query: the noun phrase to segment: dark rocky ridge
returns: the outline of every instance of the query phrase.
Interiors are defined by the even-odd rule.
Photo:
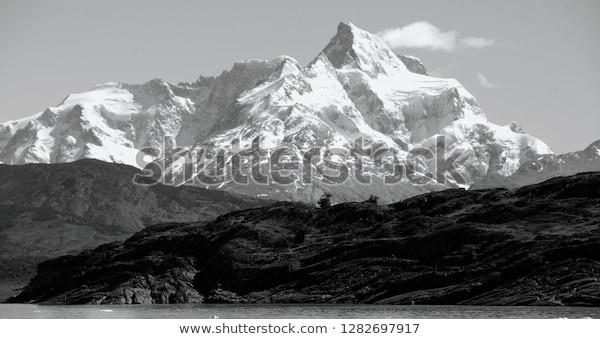
[[[512,190],[494,189],[472,191],[450,190],[423,195],[385,206],[369,203],[345,203],[322,209],[295,203],[278,203],[271,206],[225,214],[208,223],[166,224],[148,227],[125,241],[112,243],[74,256],[66,256],[39,264],[38,275],[12,302],[79,303],[193,303],[197,302],[304,303],[466,304],[475,305],[585,305],[600,306],[600,172],[552,179],[543,183]]]
[[[132,183],[132,179],[139,170],[129,166],[93,160],[82,160],[71,163],[55,164],[0,165],[0,301],[14,294],[13,289],[24,286],[35,273],[35,264],[50,258],[71,253],[78,253],[83,249],[96,247],[103,243],[125,239],[148,225],[169,221],[184,222],[213,219],[217,216],[230,211],[262,206],[272,202],[225,192],[186,186],[175,187],[161,185],[143,186]]]

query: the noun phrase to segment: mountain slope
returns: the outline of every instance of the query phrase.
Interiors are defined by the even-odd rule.
[[[396,55],[377,37],[349,23],[340,23],[337,32],[317,57],[305,67],[289,56],[282,56],[269,61],[247,60],[235,64],[232,69],[216,77],[201,77],[194,83],[169,84],[158,79],[141,85],[132,85],[112,83],[101,85],[88,92],[70,95],[59,105],[28,118],[0,124],[0,162],[10,164],[68,162],[86,157],[144,168],[151,161],[164,162],[162,174],[174,177],[178,183],[192,181],[184,171],[197,161],[179,158],[180,146],[185,154],[204,154],[216,149],[229,151],[226,162],[237,152],[258,152],[257,147],[271,155],[280,146],[288,146],[287,155],[293,159],[301,159],[312,147],[320,147],[319,158],[310,166],[316,174],[309,180],[300,180],[304,173],[295,173],[290,183],[253,183],[241,185],[226,174],[213,183],[198,184],[254,195],[270,194],[277,199],[315,201],[323,191],[333,192],[338,201],[360,200],[373,193],[388,202],[430,191],[453,187],[468,187],[487,175],[511,176],[525,163],[552,152],[542,141],[511,126],[500,126],[488,121],[475,99],[458,81],[427,76],[423,65],[415,58]],[[364,159],[364,172],[373,178],[367,191],[354,172],[350,171],[348,180],[342,185],[328,183],[326,163],[352,168],[359,157]],[[379,165],[375,150],[383,148],[388,152],[384,162],[390,166],[401,165],[409,172],[393,185],[384,184],[384,178],[394,170]],[[423,149],[433,155],[423,159]],[[205,160],[201,164],[212,165],[215,160]],[[255,165],[246,160],[246,169]],[[439,160],[449,155],[453,161]]]
[[[427,71],[424,64],[423,64],[421,60],[413,56],[407,55],[397,55],[400,60],[404,63],[408,70],[414,73],[416,73],[424,75],[428,75]]]
[[[587,147],[582,151],[568,153],[557,155],[550,154],[546,155],[541,155],[536,158],[523,163],[518,170],[509,176],[503,176],[493,173],[484,177],[479,181],[473,184],[472,188],[483,188],[500,187],[513,188],[538,183],[553,177],[573,175],[577,173],[591,171],[596,171],[600,170],[600,139]]]
[[[543,183],[512,190],[452,190],[430,193],[385,206],[369,203],[343,203],[323,210],[298,203],[279,203],[266,207],[226,214],[208,223],[166,224],[149,227],[123,242],[112,243],[74,256],[65,256],[40,264],[38,275],[13,302],[86,303],[195,303],[199,302],[304,303],[453,304],[486,305],[568,305],[600,306],[600,173],[587,173],[568,177],[556,178]]]
[[[187,222],[212,219],[221,214],[234,210],[251,208],[266,205],[268,201],[217,191],[187,186],[175,187],[161,185],[143,186],[132,182],[134,175],[140,171],[133,167],[94,160],[82,160],[73,163],[57,164],[0,165],[0,264],[3,268],[0,280],[4,281],[23,277],[31,274],[31,267],[42,260],[94,247],[107,242],[124,239],[148,225],[166,221]]]
[[[541,154],[552,153],[546,144],[531,136],[516,131],[510,126],[499,126],[487,121],[472,95],[453,79],[443,79],[426,76],[409,71],[396,55],[376,37],[350,24],[338,25],[338,31],[320,55],[305,68],[301,68],[296,61],[288,57],[282,58],[281,70],[274,73],[256,87],[243,93],[225,113],[222,133],[217,131],[205,142],[187,150],[199,152],[208,144],[219,149],[256,149],[255,140],[259,140],[258,147],[272,151],[281,145],[286,145],[290,157],[298,163],[312,147],[320,147],[320,160],[314,165],[316,174],[310,182],[305,182],[297,174],[288,188],[273,184],[243,186],[226,177],[218,183],[220,188],[262,194],[272,194],[279,199],[314,201],[324,191],[332,192],[338,201],[359,200],[376,193],[383,201],[388,202],[428,191],[460,186],[467,187],[488,173],[511,174],[524,162]],[[402,164],[413,171],[408,176],[427,178],[428,174],[439,174],[438,180],[413,180],[407,177],[393,185],[383,184],[383,178],[391,172],[385,168],[375,166],[373,156],[367,154],[364,170],[373,180],[366,186],[356,181],[351,171],[347,181],[340,185],[329,185],[325,179],[325,162],[352,167],[359,150],[355,140],[359,140],[372,151],[383,148],[389,149],[390,161]],[[437,159],[453,152],[457,153],[455,164],[439,166]],[[438,155],[426,160],[411,151],[425,148]],[[168,173],[176,175],[179,169],[175,166],[165,169]],[[330,150],[335,150],[335,155],[328,157]]]

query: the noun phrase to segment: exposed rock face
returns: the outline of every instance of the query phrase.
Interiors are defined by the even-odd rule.
[[[413,56],[407,55],[397,55],[398,57],[405,65],[411,72],[424,75],[428,75],[425,67],[421,60]]]
[[[515,173],[509,176],[502,176],[492,172],[473,184],[471,189],[498,187],[513,188],[538,183],[553,177],[572,175],[581,172],[600,171],[600,139],[587,147],[582,151],[573,152],[557,155],[550,154],[538,156],[534,159],[524,162]]]
[[[321,209],[297,203],[279,203],[271,206],[226,214],[206,224],[168,224],[149,227],[123,242],[117,242],[73,256],[66,256],[39,264],[39,275],[12,302],[86,303],[235,302],[262,303],[341,303],[515,305],[577,305],[600,306],[600,173],[586,173],[512,190],[497,189],[472,191],[452,190],[426,194],[386,206],[369,203],[345,203]]]
[[[160,185],[142,186],[132,182],[134,176],[139,170],[129,166],[92,160],[82,160],[73,163],[57,164],[0,165],[0,265],[5,269],[0,277],[1,281],[31,277],[31,266],[48,258],[71,253],[76,253],[86,248],[92,248],[107,242],[124,239],[148,225],[168,221],[186,222],[212,219],[219,215],[230,211],[267,205],[268,201],[245,197],[225,192],[186,186],[177,187]]]
[[[375,193],[386,203],[427,192],[449,188],[468,187],[489,174],[509,177],[525,163],[552,152],[547,145],[535,137],[489,121],[473,96],[456,80],[427,76],[422,63],[413,57],[397,57],[380,38],[349,23],[339,23],[335,36],[309,65],[301,65],[291,57],[282,56],[269,60],[248,60],[236,63],[232,69],[216,77],[200,77],[197,82],[173,84],[157,79],[138,85],[115,83],[102,84],[89,91],[69,95],[58,105],[24,119],[0,124],[0,162],[8,164],[39,163],[61,163],[87,158],[126,164],[142,168],[147,164],[138,157],[146,152],[148,160],[166,161],[165,174],[174,176],[180,183],[189,181],[171,145],[175,143],[191,154],[213,147],[232,151],[234,142],[244,152],[252,148],[256,139],[264,152],[273,152],[282,145],[290,146],[289,157],[301,159],[313,147],[321,147],[320,160],[314,166],[315,175],[306,181],[296,174],[291,184],[239,185],[229,175],[213,185],[221,189],[256,196],[268,194],[274,199],[314,202],[325,191],[334,193],[338,202],[362,200]],[[365,150],[389,149],[389,161],[403,164],[416,176],[424,179],[439,173],[439,180],[413,181],[406,177],[394,185],[380,184],[392,170],[374,165],[374,157],[365,155],[364,173],[374,179],[368,192],[352,174],[343,185],[329,185],[323,164],[331,162],[353,168],[356,161],[357,139],[364,141]],[[442,154],[460,153],[451,166],[434,164],[438,156],[426,159],[409,151],[423,148]],[[325,147],[346,155],[328,158],[330,152]]]

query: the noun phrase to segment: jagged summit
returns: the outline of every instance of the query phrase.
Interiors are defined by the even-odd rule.
[[[298,178],[288,187],[237,185],[227,178],[218,188],[281,199],[314,201],[325,191],[332,191],[338,201],[365,199],[375,193],[383,201],[392,201],[424,192],[451,187],[466,187],[491,174],[510,176],[525,164],[553,152],[542,141],[511,126],[500,126],[489,121],[473,96],[456,80],[427,76],[418,58],[396,56],[380,38],[349,23],[341,23],[332,39],[310,64],[304,67],[291,57],[281,56],[268,60],[252,59],[238,62],[218,76],[202,77],[192,83],[173,84],[157,79],[141,84],[106,83],[86,92],[71,94],[60,104],[27,118],[0,124],[0,161],[7,164],[68,162],[84,158],[90,158],[144,167],[138,156],[142,150],[154,160],[166,159],[166,171],[176,178],[183,172],[182,167],[170,161],[167,145],[176,145],[192,152],[205,144],[228,149],[235,143],[240,149],[249,148],[257,138],[262,149],[271,150],[282,144],[295,146],[299,158],[302,152],[315,146],[341,149],[352,155],[355,140],[360,138],[373,147],[384,146],[393,149],[399,161],[416,162],[415,170],[420,176],[432,171],[436,164],[411,158],[410,150],[422,147],[436,150],[442,146],[438,138],[444,138],[445,152],[457,150],[463,155],[450,167],[436,169],[448,180],[443,184],[434,181],[419,186],[405,180],[395,185],[382,185],[385,170],[372,166],[365,169],[375,180],[369,187],[370,191],[352,180],[336,187],[327,187],[320,171],[309,184]],[[348,157],[335,158],[338,163],[351,165],[355,161]],[[459,182],[451,175],[451,171],[460,172],[465,181]]]
[[[395,71],[407,71],[406,67],[394,54],[387,46],[384,42],[374,35],[357,27],[351,23],[347,23],[341,22],[337,28],[337,32],[323,51],[333,66],[339,69],[347,67],[360,69],[372,76],[382,73],[387,73]]]

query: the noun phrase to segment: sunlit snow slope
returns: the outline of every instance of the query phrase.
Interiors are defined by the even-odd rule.
[[[197,150],[207,145],[243,149],[250,147],[254,140],[260,140],[260,147],[267,151],[284,144],[293,146],[290,157],[301,158],[305,151],[316,146],[334,147],[345,152],[343,156],[329,157],[330,162],[350,164],[358,151],[353,141],[361,137],[366,147],[386,147],[393,150],[393,158],[412,163],[411,176],[424,177],[429,173],[436,173],[445,180],[405,180],[394,185],[383,185],[384,170],[366,161],[365,170],[373,178],[370,185],[357,183],[351,172],[349,181],[341,185],[329,185],[315,163],[316,174],[309,183],[296,176],[289,185],[236,184],[229,178],[217,184],[218,188],[274,198],[313,201],[324,191],[332,192],[336,201],[363,199],[374,193],[384,201],[397,200],[423,192],[451,187],[467,187],[489,175],[510,176],[526,163],[552,153],[545,143],[521,131],[516,125],[502,126],[489,122],[474,98],[458,81],[428,76],[422,63],[414,57],[396,55],[378,37],[347,23],[340,23],[335,35],[319,55],[305,67],[286,55],[270,60],[247,60],[235,64],[232,69],[216,77],[202,77],[194,83],[171,84],[157,79],[141,85],[111,83],[98,86],[87,92],[69,95],[62,103],[25,119],[0,124],[0,162],[9,164],[67,162],[87,157],[143,167],[142,154],[149,154],[144,159],[165,159],[169,173],[179,176],[185,167],[160,153],[176,144],[186,150]],[[422,147],[455,155],[454,164],[415,157],[411,150]],[[322,151],[322,158],[328,158],[328,152]]]

